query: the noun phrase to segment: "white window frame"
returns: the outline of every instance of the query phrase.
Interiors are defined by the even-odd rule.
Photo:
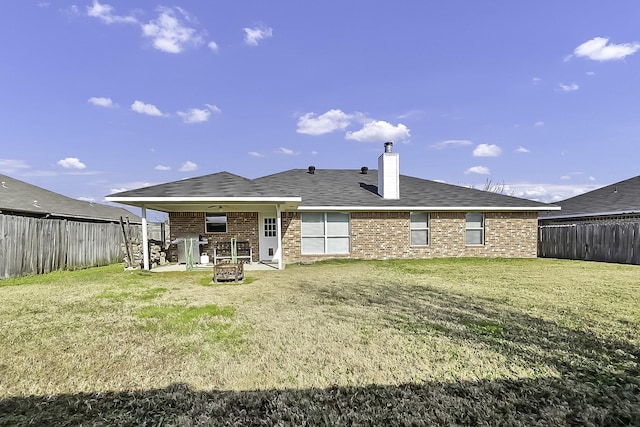
[[[485,244],[485,214],[481,212],[469,212],[465,214],[465,244],[468,246],[481,246]],[[481,227],[470,227],[469,224],[470,223],[469,218],[470,215],[481,215]],[[468,240],[469,231],[480,231],[480,243],[469,243]]]
[[[217,234],[226,233],[228,229],[228,217],[226,213],[212,212],[206,212],[205,215],[205,232],[209,234]],[[222,223],[224,226],[224,231],[209,231],[209,224],[218,226]],[[209,221],[209,217],[224,217],[224,221]]]
[[[410,246],[430,246],[430,212],[425,212],[419,211],[417,212],[410,212]],[[416,244],[411,240],[413,235],[413,231],[426,231],[426,244]],[[422,215],[426,215],[426,227],[415,227],[411,217],[418,214]]]
[[[342,255],[351,253],[350,218],[350,214],[341,212],[310,212],[308,214],[323,214],[323,234],[304,234],[303,227],[305,213],[301,213],[300,222],[301,220],[301,255]],[[347,233],[339,235],[329,235],[328,230],[328,223],[327,218],[329,214],[339,214],[347,216]],[[333,238],[344,238],[348,239],[348,248],[346,252],[328,252],[328,241]],[[323,238],[323,252],[305,252],[304,245],[305,247],[303,240],[306,238],[315,238],[313,239]]]
[[[271,237],[276,237],[276,218],[269,217],[265,217],[263,220],[263,229],[264,237],[270,238]]]

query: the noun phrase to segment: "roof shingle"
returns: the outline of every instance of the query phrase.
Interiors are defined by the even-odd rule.
[[[72,218],[113,222],[119,220],[120,216],[129,218],[131,222],[141,223],[140,217],[121,207],[83,201],[71,198],[19,180],[0,174],[0,212],[18,212],[39,215],[47,215],[60,218]]]

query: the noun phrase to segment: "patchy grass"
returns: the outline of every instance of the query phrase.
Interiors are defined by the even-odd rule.
[[[191,352],[196,348],[202,348],[202,343],[219,344],[229,347],[236,347],[241,345],[244,328],[231,321],[236,316],[236,308],[229,306],[222,306],[212,305],[189,307],[178,305],[170,305],[166,306],[147,306],[138,310],[137,316],[145,321],[143,329],[158,334],[171,334],[182,337],[195,337],[183,346]]]
[[[290,267],[283,271],[252,271],[242,284],[210,284],[210,272],[153,273],[125,271],[117,266],[0,281],[0,425],[133,425],[319,424],[328,425],[376,424],[405,425],[640,425],[640,269],[636,266],[553,260],[445,259],[439,260],[349,261],[342,260]]]

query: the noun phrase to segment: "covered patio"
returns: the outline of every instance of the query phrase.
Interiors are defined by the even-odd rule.
[[[151,210],[168,213],[171,232],[171,242],[187,234],[195,234],[208,240],[210,247],[221,241],[230,241],[233,237],[239,241],[249,241],[253,252],[253,259],[245,266],[250,269],[256,264],[265,263],[266,267],[276,265],[278,270],[283,268],[282,244],[282,212],[296,210],[302,200],[301,197],[281,196],[272,196],[273,191],[267,191],[244,178],[228,173],[220,173],[208,178],[206,183],[197,178],[177,183],[172,183],[144,188],[107,197],[106,200],[140,208],[142,220],[143,256],[143,269],[150,270],[147,222],[147,210]],[[185,192],[192,195],[184,197]],[[187,192],[183,186],[189,187]]]

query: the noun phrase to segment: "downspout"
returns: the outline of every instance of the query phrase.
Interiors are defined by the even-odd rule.
[[[144,205],[141,209],[142,211],[142,228],[143,250],[143,256],[144,270],[149,270],[149,247],[147,227],[146,208]]]
[[[278,257],[278,269],[281,270],[283,269],[283,256],[282,239],[281,210],[279,205],[276,205],[276,235],[278,243],[278,248],[277,253]]]

